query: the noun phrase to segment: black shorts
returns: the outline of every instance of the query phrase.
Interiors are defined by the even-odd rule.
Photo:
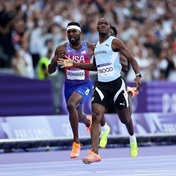
[[[115,80],[110,82],[97,82],[95,87],[92,99],[92,103],[96,103],[100,104],[106,108],[108,109],[109,103],[110,100],[113,99],[114,104],[116,108],[116,109],[121,110],[129,106],[128,97],[128,95],[126,89],[126,83],[122,77],[120,77]]]

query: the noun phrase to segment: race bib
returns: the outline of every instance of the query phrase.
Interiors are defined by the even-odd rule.
[[[114,72],[114,67],[113,69],[112,65],[105,65],[107,66],[102,66],[97,68],[98,72],[98,76],[102,77],[109,76],[107,77],[112,76],[113,76]]]
[[[67,70],[67,79],[72,80],[85,80],[85,71],[83,70]]]

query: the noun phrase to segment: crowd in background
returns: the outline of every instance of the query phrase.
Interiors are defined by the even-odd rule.
[[[47,59],[50,60],[54,53],[55,48],[60,44],[67,40],[66,35],[66,24],[71,21],[76,21],[81,24],[83,35],[83,39],[93,42],[97,42],[98,38],[97,28],[97,22],[101,17],[105,17],[109,19],[112,25],[116,27],[118,31],[118,37],[125,43],[137,60],[143,77],[143,81],[159,80],[176,81],[176,0],[0,0],[0,71],[19,75],[24,77],[41,79],[37,71],[41,64],[39,64],[41,59],[47,63]],[[134,75],[129,65],[129,70],[125,75],[126,81],[133,81]],[[52,79],[65,79],[61,69],[60,72],[60,78],[53,77]],[[48,79],[47,71],[44,72],[45,75],[42,79]]]

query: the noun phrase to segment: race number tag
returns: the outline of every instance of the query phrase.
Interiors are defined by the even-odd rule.
[[[85,71],[83,70],[67,70],[67,79],[72,80],[85,80]]]
[[[114,70],[112,66],[110,65],[105,65],[107,66],[102,66],[97,68],[98,72],[98,76],[104,77],[107,76],[112,76],[114,74]]]

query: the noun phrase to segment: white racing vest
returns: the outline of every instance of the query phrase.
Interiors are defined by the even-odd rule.
[[[99,41],[97,43],[95,47],[95,48],[94,52],[97,69],[98,77],[98,81],[103,82],[108,82],[112,81],[116,79],[121,75],[121,71],[122,67],[120,61],[120,52],[115,52],[113,51],[111,45],[112,47],[112,42],[115,37],[110,36],[107,40],[100,44]]]

